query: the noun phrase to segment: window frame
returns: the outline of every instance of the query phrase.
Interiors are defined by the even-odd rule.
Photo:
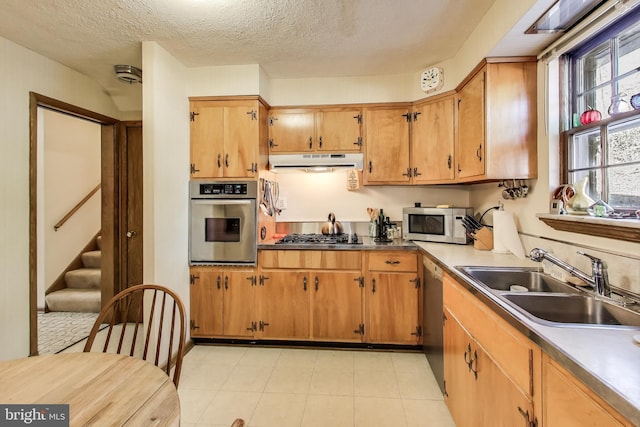
[[[569,164],[570,146],[575,135],[585,133],[591,130],[599,129],[603,156],[606,152],[608,141],[608,129],[612,125],[640,117],[640,109],[617,114],[586,125],[573,126],[573,118],[582,114],[578,109],[578,101],[577,82],[583,77],[578,75],[578,68],[577,63],[583,55],[600,45],[608,41],[614,55],[618,57],[617,43],[612,43],[612,39],[640,21],[640,7],[633,10],[597,34],[591,37],[574,50],[563,55],[561,65],[561,81],[567,90],[561,90],[564,106],[561,110],[562,117],[561,121],[564,129],[561,134],[560,157],[560,176],[563,182],[569,182]],[[603,198],[608,198],[609,194],[607,184],[606,169],[611,166],[604,160],[600,166],[592,169],[602,171]],[[623,76],[617,76],[617,65],[615,61],[610,65],[615,73],[607,83],[613,90],[617,88],[620,80],[632,72],[628,72]],[[616,208],[616,212],[627,213],[633,213],[639,206],[632,208]],[[628,94],[629,98],[634,94]]]

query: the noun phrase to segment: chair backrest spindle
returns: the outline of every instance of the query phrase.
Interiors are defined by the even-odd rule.
[[[119,328],[120,334],[115,352],[119,354],[128,347],[130,356],[136,356],[135,351],[138,339],[144,339],[144,346],[142,350],[142,359],[147,360],[151,345],[155,344],[154,359],[153,363],[164,369],[169,377],[173,368],[173,383],[178,386],[184,350],[184,343],[186,335],[186,316],[183,303],[174,291],[158,285],[143,284],[130,287],[115,295],[103,308],[94,324],[84,349],[85,353],[91,351],[97,336],[104,337],[105,341],[102,352],[114,351],[110,343],[111,337]],[[163,337],[169,332],[166,360],[161,360],[163,342],[167,342]],[[145,291],[153,293],[151,303],[145,307]],[[145,336],[138,334],[140,325],[147,328]],[[108,322],[108,330],[104,333],[99,330]],[[169,327],[164,327],[165,320],[172,323]],[[164,312],[171,309],[171,314]],[[158,309],[160,315],[155,316]],[[153,341],[151,334],[155,334]]]

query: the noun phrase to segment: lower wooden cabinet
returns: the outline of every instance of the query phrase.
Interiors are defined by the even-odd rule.
[[[443,283],[444,315],[444,347],[445,401],[458,427],[483,425],[508,426],[527,426],[536,420],[534,401],[540,391],[534,389],[534,375],[538,374],[539,349],[524,337],[520,335],[445,273]]]
[[[313,279],[313,285],[311,303],[311,321],[312,325],[311,338],[316,341],[357,342],[362,341],[362,313],[363,295],[362,278],[360,272],[315,272],[311,275]]]
[[[243,338],[275,340],[416,345],[420,344],[422,327],[420,322],[421,276],[418,262],[420,258],[417,251],[263,250],[259,252],[258,268],[208,267],[191,267],[191,336],[195,338]]]
[[[619,414],[571,374],[545,354],[542,359],[543,391],[542,422],[545,427],[590,427],[613,426],[633,426]]]
[[[445,272],[443,280],[444,324],[444,355],[445,401],[457,426],[529,426],[544,427],[633,426],[628,421],[584,384],[545,353],[540,348],[505,321],[464,287]]]
[[[190,304],[191,324],[191,337],[231,337],[248,338],[253,337],[257,327],[255,322],[254,305],[256,282],[256,274],[255,269],[242,267],[238,268],[194,267],[190,269],[191,276]]]
[[[445,400],[458,427],[471,426],[527,426],[534,419],[533,402],[503,372],[493,359],[487,354],[485,350],[463,327],[449,310],[445,309],[444,340],[445,387],[446,393]]]
[[[256,315],[258,326],[258,337],[265,339],[305,340],[310,338],[310,294],[307,275],[306,271],[272,270],[263,270],[259,278]]]
[[[361,251],[314,251],[281,250],[277,251],[262,251],[259,257],[260,273],[257,298],[258,338],[268,339],[325,341],[340,342],[362,342],[362,300]]]
[[[422,333],[420,310],[421,292],[421,279],[418,269],[418,253],[409,251],[371,251],[366,253],[367,261],[367,270],[365,282],[365,288],[366,296],[365,301],[366,309],[365,338],[367,342],[376,343],[387,343],[405,345],[416,345],[421,343]]]

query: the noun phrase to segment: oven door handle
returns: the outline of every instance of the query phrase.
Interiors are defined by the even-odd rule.
[[[192,199],[192,204],[199,205],[250,205],[254,199],[248,200],[249,199],[235,200],[220,200],[202,199],[196,200]]]

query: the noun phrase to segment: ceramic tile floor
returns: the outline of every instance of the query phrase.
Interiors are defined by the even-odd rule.
[[[181,405],[181,426],[186,427],[223,426],[229,427],[236,417],[243,418],[249,427],[420,427],[455,427],[424,355],[420,353],[355,350],[273,348],[258,347],[197,345],[184,358],[179,390]]]

